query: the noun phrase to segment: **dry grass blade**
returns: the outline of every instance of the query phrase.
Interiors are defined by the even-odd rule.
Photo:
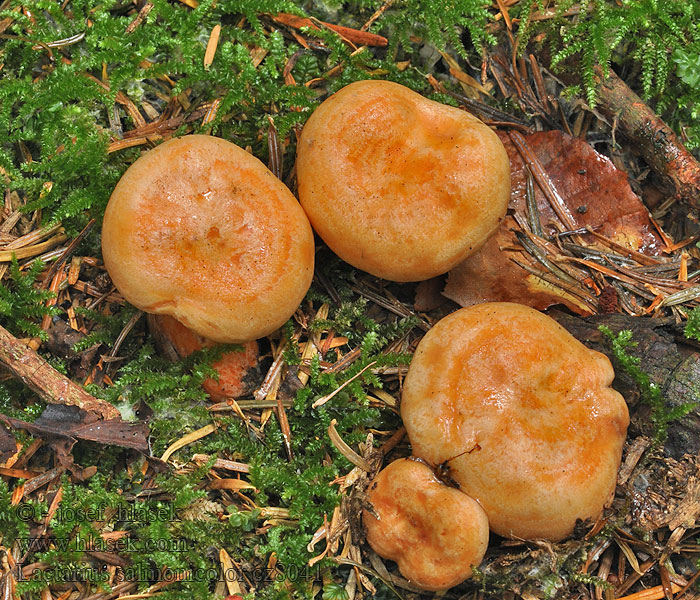
[[[372,367],[378,361],[373,361],[367,365],[360,371],[342,384],[332,392],[325,396],[319,398],[312,404],[312,408],[316,408],[323,405],[334,397],[348,385],[362,375],[366,371]]]
[[[268,115],[268,119],[269,125],[267,137],[269,156],[268,168],[278,179],[283,180],[283,149],[272,117]]]
[[[645,574],[640,568],[639,562],[636,555],[628,544],[623,540],[616,538],[616,542],[619,547],[632,568],[635,572],[641,576]]]
[[[216,425],[210,424],[184,436],[169,446],[161,457],[162,462],[167,462],[174,452],[216,431]]]
[[[348,565],[360,570],[369,575],[376,577],[384,583],[396,596],[399,600],[403,600],[403,597],[391,581],[391,576],[388,572],[384,575],[358,562],[342,557],[334,557],[333,560],[339,564],[344,565]],[[415,591],[420,592],[421,590],[412,586],[409,587]]]
[[[523,233],[519,231],[515,231],[515,236],[521,244],[533,257],[550,271],[566,283],[578,285],[578,281],[548,259],[543,251],[539,248]]]
[[[696,286],[673,293],[662,300],[659,306],[673,306],[696,300],[700,297],[700,286]]]
[[[68,239],[66,235],[61,233],[50,238],[46,241],[31,246],[27,246],[13,250],[0,250],[0,262],[10,262],[14,257],[19,260],[20,259],[35,257],[60,244]]]
[[[617,252],[623,255],[633,259],[640,264],[650,266],[655,265],[659,265],[662,261],[652,256],[647,255],[630,248],[617,243],[598,233],[589,226],[586,226],[586,230],[594,237]]]
[[[541,238],[544,237],[537,205],[534,186],[534,179],[528,166],[526,166],[526,202],[528,223],[533,234]]]
[[[367,472],[371,472],[373,470],[371,465],[362,457],[353,450],[340,436],[335,427],[337,420],[333,419],[328,428],[328,434],[333,444],[344,457],[353,464]]]
[[[203,63],[205,70],[209,70],[213,62],[216,51],[217,50],[221,31],[221,24],[216,24],[211,31],[204,56]]]

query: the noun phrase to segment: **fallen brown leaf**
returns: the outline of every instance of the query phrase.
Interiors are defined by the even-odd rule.
[[[465,261],[450,272],[444,295],[462,306],[488,301],[510,301],[523,303],[541,310],[555,304],[563,304],[582,316],[598,311],[594,293],[575,277],[568,281],[552,273],[526,251],[515,232],[523,234],[521,224],[528,223],[526,164],[534,175],[534,199],[543,235],[550,236],[565,230],[589,227],[596,233],[584,233],[579,236],[585,244],[605,250],[611,249],[601,244],[602,236],[618,247],[647,256],[659,255],[664,245],[651,220],[647,209],[630,187],[626,174],[616,169],[610,160],[598,153],[586,142],[557,130],[524,135],[514,133],[520,152],[507,133],[499,132],[511,162],[511,197],[508,214],[497,231],[479,252]],[[542,190],[549,187],[547,196]]]

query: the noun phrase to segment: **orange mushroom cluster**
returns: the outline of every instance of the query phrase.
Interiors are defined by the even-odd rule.
[[[607,357],[584,346],[551,318],[527,306],[509,303],[484,303],[452,313],[436,324],[419,343],[405,379],[401,405],[401,415],[415,455],[435,467],[444,464],[463,495],[473,498],[486,513],[491,531],[505,537],[558,541],[571,534],[577,521],[596,519],[613,495],[629,418],[624,398],[610,387],[615,373]],[[388,468],[377,477],[382,494],[370,489],[369,500],[375,510],[364,514],[364,525],[372,532],[396,519],[397,507],[386,508],[393,492],[395,504],[401,504],[406,496],[406,473],[397,478]],[[432,551],[439,551],[440,542],[433,543],[436,527],[440,530],[440,515],[428,514],[421,525]],[[398,565],[405,576],[424,589],[433,589],[434,583],[404,561]],[[377,552],[390,559],[397,554],[387,552],[374,533],[367,537]],[[400,534],[384,529],[393,545]],[[449,564],[449,555],[442,556],[445,565]],[[414,518],[406,512],[407,521],[414,523]]]
[[[508,157],[496,135],[476,118],[463,111],[431,101],[400,85],[379,80],[353,83],[326,100],[310,118],[302,133],[296,161],[301,207],[289,190],[258,160],[235,144],[211,136],[190,135],[168,141],[143,155],[129,167],[114,190],[104,216],[102,243],[104,263],[116,287],[129,302],[148,313],[170,316],[192,332],[178,332],[176,338],[200,337],[197,344],[249,342],[274,332],[293,314],[309,287],[313,273],[314,243],[309,219],[328,245],[351,264],[379,276],[398,281],[425,279],[444,272],[478,249],[495,229],[505,212],[510,188]],[[220,386],[211,392],[217,396],[228,392]]]
[[[511,191],[508,157],[496,135],[476,118],[460,110],[431,101],[395,83],[366,80],[349,85],[326,100],[310,118],[301,135],[296,162],[301,207],[289,190],[253,156],[233,144],[211,136],[193,135],[171,140],[144,154],[127,171],[113,192],[103,220],[103,261],[119,291],[136,307],[159,316],[154,321],[181,357],[215,342],[247,343],[243,351],[223,358],[215,366],[225,378],[205,385],[215,400],[245,393],[240,374],[258,364],[256,339],[271,333],[291,317],[310,286],[314,265],[314,240],[310,223],[332,250],[349,263],[381,278],[416,282],[445,272],[479,249],[503,218]],[[571,533],[577,521],[596,518],[612,496],[629,418],[623,398],[610,387],[614,373],[607,358],[586,348],[550,318],[523,305],[488,303],[455,312],[435,325],[419,344],[405,381],[400,411],[416,458],[396,461],[379,473],[368,491],[369,508],[362,513],[369,543],[380,555],[396,561],[403,575],[426,590],[444,590],[468,578],[484,556],[490,531],[510,538],[560,540]],[[447,486],[433,472],[438,465],[447,465],[458,488]],[[233,383],[225,380],[227,370],[234,374]]]

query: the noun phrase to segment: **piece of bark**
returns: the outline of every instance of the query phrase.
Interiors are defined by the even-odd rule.
[[[628,348],[628,354],[641,358],[641,367],[659,387],[665,400],[670,408],[689,403],[700,402],[700,355],[695,344],[685,339],[682,334],[682,326],[676,325],[673,320],[622,315],[618,314],[594,316],[582,319],[552,309],[549,313],[575,337],[593,349],[608,355],[617,371],[613,386],[621,392],[632,409],[632,427],[647,435],[654,432],[649,430],[648,414],[645,407],[638,406],[639,392],[637,386],[621,369],[614,357],[607,339],[597,328],[601,325],[606,325],[615,333],[624,330],[631,330],[637,346]],[[670,424],[664,449],[665,455],[680,461],[684,454],[697,455],[700,451],[700,405],[685,417]]]
[[[92,396],[81,387],[54,369],[41,357],[5,329],[0,326],[0,362],[25,384],[47,402],[51,404],[59,404],[76,406],[102,419],[120,419],[120,413],[116,407],[105,401]]]
[[[10,431],[6,428],[4,424],[0,423],[0,463],[4,463],[9,458],[17,451],[16,443],[14,437]]]
[[[668,184],[677,196],[695,208],[700,205],[700,164],[686,148],[671,129],[610,69],[606,79],[601,69],[597,68],[597,78],[598,108],[611,122],[622,135],[630,141],[630,147],[637,150],[652,169],[656,173]]]
[[[118,419],[101,419],[94,414],[75,406],[53,404],[48,406],[34,422],[30,423],[10,417],[0,415],[0,423],[4,422],[13,428],[26,430],[33,435],[54,441],[58,440],[63,444],[68,444],[68,452],[77,439],[132,449],[148,453],[148,427],[142,423],[131,423]]]

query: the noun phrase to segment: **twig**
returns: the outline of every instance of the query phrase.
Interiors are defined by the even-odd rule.
[[[27,386],[38,394],[41,398],[50,403],[77,406],[84,410],[95,414],[104,419],[115,419],[120,418],[120,414],[116,407],[105,401],[94,397],[72,381],[54,369],[41,357],[5,329],[0,326],[0,362],[4,365]]]
[[[375,46],[382,47],[387,46],[388,40],[382,36],[350,28],[327,23],[322,21],[317,21],[322,25],[335,32],[343,38],[354,44],[369,46]],[[319,29],[319,27],[310,19],[284,13],[280,13],[271,17],[275,22],[298,29],[304,27],[308,27],[312,29]]]
[[[613,71],[609,70],[607,78],[603,80],[603,71],[597,67],[597,86],[600,112],[615,121],[621,133],[631,142],[630,146],[637,149],[650,167],[668,183],[678,197],[697,208],[700,204],[700,164],[685,147],[675,134]]]

